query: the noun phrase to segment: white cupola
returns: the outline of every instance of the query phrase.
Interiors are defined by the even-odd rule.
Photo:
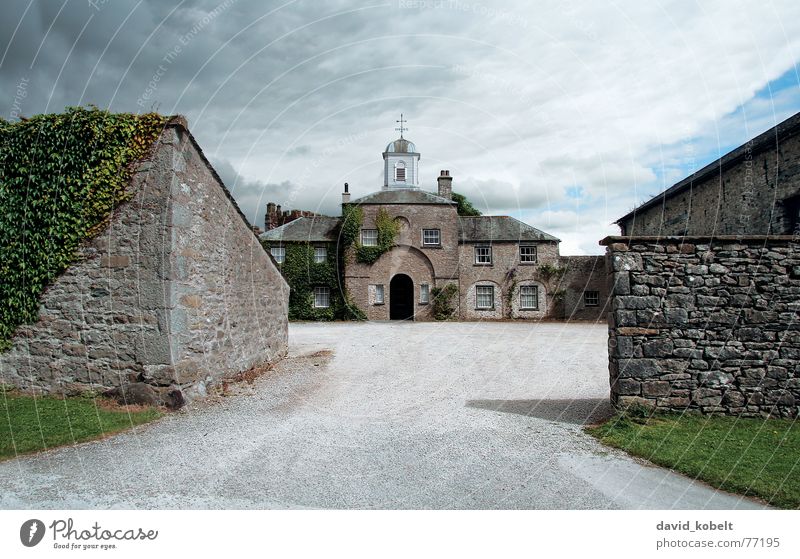
[[[384,164],[384,184],[383,189],[400,189],[419,188],[418,164],[420,156],[414,143],[404,138],[402,133],[405,131],[403,115],[401,113],[400,125],[398,129],[400,133],[400,138],[388,144],[383,154]]]

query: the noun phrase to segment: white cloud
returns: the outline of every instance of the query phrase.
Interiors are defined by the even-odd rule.
[[[564,241],[563,250],[600,251],[595,242],[608,233],[609,224],[639,202],[679,179],[694,157],[698,165],[716,146],[737,144],[800,108],[796,85],[773,98],[754,98],[755,93],[794,67],[800,56],[800,4],[791,1],[619,2],[612,4],[592,2],[400,2],[380,3],[299,1],[281,8],[253,0],[239,0],[196,35],[169,67],[151,100],[164,112],[187,114],[195,136],[214,163],[231,165],[241,176],[232,190],[249,217],[262,216],[265,202],[281,197],[294,206],[336,214],[343,181],[357,197],[381,187],[381,151],[395,135],[394,121],[402,110],[411,123],[408,135],[420,147],[423,185],[433,191],[439,168],[453,171],[455,190],[464,192],[485,210],[528,215],[533,225],[547,229],[538,219],[548,217]],[[173,5],[155,1],[118,3],[97,13],[80,1],[61,12],[46,3],[35,3],[21,23],[0,73],[6,91],[12,91],[23,76],[31,79],[29,95],[23,102],[23,114],[62,109],[67,104],[92,103],[118,110],[140,111],[136,102],[163,58],[200,15],[214,8],[220,1],[185,2],[172,14]],[[9,38],[28,2],[8,2],[0,27]],[[557,215],[575,210],[575,222],[556,222]],[[7,114],[14,97],[9,95],[2,110]],[[52,23],[52,31],[43,43],[44,32]],[[747,127],[740,116],[746,107]]]

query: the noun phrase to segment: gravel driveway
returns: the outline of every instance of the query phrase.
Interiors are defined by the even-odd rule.
[[[290,325],[290,358],[251,385],[239,387],[236,394],[197,405],[146,426],[110,438],[0,463],[0,508],[574,508],[761,508],[758,503],[720,492],[663,469],[645,465],[599,444],[581,431],[581,422],[609,415],[605,325],[546,323],[338,323]]]

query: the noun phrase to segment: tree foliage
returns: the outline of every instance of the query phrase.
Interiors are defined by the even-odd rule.
[[[73,107],[60,114],[37,115],[28,120],[12,123],[0,118],[0,349],[9,347],[11,338],[19,324],[34,322],[38,317],[39,300],[46,286],[56,278],[75,260],[81,245],[105,226],[113,209],[131,195],[126,190],[134,163],[146,155],[166,123],[164,117],[153,113],[141,115],[111,113],[94,108]]]
[[[457,212],[459,216],[480,216],[483,214],[463,195],[452,191],[452,200],[457,202]]]

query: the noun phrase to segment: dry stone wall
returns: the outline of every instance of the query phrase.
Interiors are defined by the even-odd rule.
[[[613,237],[606,239],[611,307],[609,318],[609,364],[612,401],[621,407],[639,404],[667,410],[697,410],[707,413],[797,417],[800,396],[800,241],[788,236],[775,237],[755,236],[751,237]]]

